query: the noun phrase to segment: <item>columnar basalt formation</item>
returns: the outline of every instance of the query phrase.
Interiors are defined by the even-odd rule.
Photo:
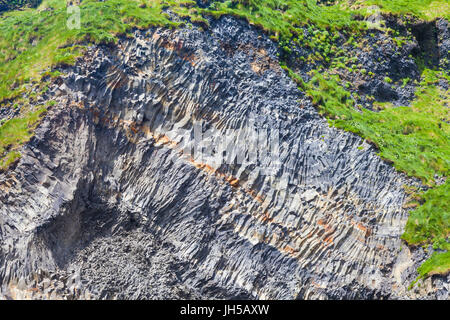
[[[47,298],[229,298],[274,299],[410,298],[419,293],[406,290],[424,253],[419,249],[413,252],[401,244],[400,238],[409,213],[403,206],[407,199],[403,186],[411,181],[377,156],[374,147],[353,134],[330,127],[294,83],[279,67],[276,44],[243,22],[225,16],[213,23],[207,32],[186,28],[177,30],[155,29],[136,31],[133,38],[122,38],[116,46],[92,46],[76,66],[63,70],[65,75],[51,86],[48,96],[58,102],[48,112],[33,138],[23,149],[23,156],[14,169],[0,174],[0,295],[6,297]],[[430,278],[419,294],[423,297],[448,297],[448,278]],[[199,127],[203,131],[205,144],[228,147],[199,151],[196,136]],[[263,133],[270,143],[253,146],[247,140],[253,131]]]

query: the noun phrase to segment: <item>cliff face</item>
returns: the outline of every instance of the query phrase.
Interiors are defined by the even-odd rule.
[[[376,150],[356,135],[330,127],[279,66],[276,45],[265,36],[241,21],[223,16],[207,32],[186,28],[177,30],[157,29],[136,32],[133,38],[122,38],[116,46],[92,46],[76,66],[64,70],[65,75],[53,83],[43,99],[54,99],[58,103],[50,109],[30,142],[23,147],[22,157],[13,170],[0,173],[0,296],[38,298],[198,298],[307,299],[448,297],[449,277],[431,277],[422,288],[407,292],[407,286],[416,276],[415,269],[425,256],[421,248],[412,252],[399,240],[409,213],[403,207],[407,196],[402,185],[411,182],[376,155]]]

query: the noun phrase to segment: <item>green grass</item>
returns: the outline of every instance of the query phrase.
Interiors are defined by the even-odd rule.
[[[118,34],[125,34],[134,27],[143,28],[155,26],[177,27],[179,23],[171,21],[166,14],[162,12],[165,3],[179,7],[178,11],[187,14],[188,10],[184,5],[192,4],[192,1],[155,1],[111,0],[104,2],[99,2],[92,0],[84,0],[80,7],[81,13],[81,28],[71,30],[66,27],[68,16],[64,0],[45,0],[38,9],[30,9],[5,13],[0,22],[0,86],[0,101],[16,97],[26,90],[23,85],[31,80],[39,81],[43,70],[62,64],[73,64],[77,56],[81,55],[84,47],[73,45],[88,43],[106,43],[115,42]],[[46,8],[52,8],[52,10],[42,10]]]
[[[315,0],[239,0],[216,3],[213,8],[205,9],[195,8],[195,2],[190,0],[110,0],[103,2],[84,0],[81,6],[81,30],[70,30],[66,27],[67,17],[65,0],[44,0],[38,10],[30,9],[5,13],[0,22],[0,93],[0,101],[16,97],[25,91],[23,85],[32,79],[39,81],[42,70],[61,64],[73,64],[77,56],[82,54],[82,47],[72,47],[72,45],[85,42],[96,43],[115,42],[117,34],[125,34],[134,27],[145,28],[149,26],[177,27],[179,23],[171,21],[162,9],[168,6],[181,17],[189,17],[193,21],[207,23],[200,14],[209,14],[217,17],[224,14],[229,14],[244,18],[253,24],[258,25],[278,39],[286,42],[283,46],[289,51],[289,41],[302,43],[303,31],[300,27],[309,24],[321,28],[349,30],[364,30],[365,24],[354,19],[359,11],[345,9],[345,2],[338,1],[332,6],[318,6]],[[330,45],[330,33],[314,29],[314,38],[305,43],[314,47],[320,47],[321,57],[326,60],[326,54],[333,51]],[[388,7],[395,12],[410,7],[392,5]],[[53,10],[42,10],[50,7]],[[383,1],[389,3],[394,1]]]
[[[435,252],[429,260],[428,260],[418,268],[419,278],[422,278],[434,274],[445,274],[449,272],[450,268],[450,252]]]
[[[357,0],[352,6],[360,6],[367,7],[375,5],[379,7],[383,13],[392,13],[400,15],[409,15],[425,20],[430,21],[440,17],[450,18],[450,4],[448,0]]]
[[[434,252],[432,256],[419,267],[417,271],[418,271],[419,276],[410,284],[408,289],[410,289],[421,279],[428,277],[428,276],[440,274],[441,275],[446,275],[450,270],[450,250],[445,252]]]
[[[24,7],[35,7],[42,1],[40,0],[0,0],[0,13],[4,11],[16,9]]]
[[[435,85],[441,73],[427,69],[424,73],[424,79],[416,94],[416,98],[410,107],[395,107],[384,104],[384,110],[377,112],[364,109],[360,112],[354,108],[354,102],[350,97],[350,93],[339,85],[339,78],[335,76],[326,77],[318,72],[307,86],[307,91],[310,95],[322,114],[327,115],[335,126],[358,134],[372,142],[380,149],[379,155],[383,158],[392,161],[397,169],[405,172],[411,176],[420,178],[425,183],[432,185],[436,174],[440,176],[447,176],[450,163],[450,125],[445,121],[449,119],[449,110],[447,106],[450,102],[450,94],[440,89]]]
[[[206,9],[197,8],[194,0],[108,0],[103,2],[84,0],[81,6],[81,29],[69,30],[66,26],[67,17],[65,0],[44,0],[38,8],[3,13],[0,22],[0,102],[9,99],[20,105],[20,96],[28,91],[30,82],[37,83],[45,75],[58,75],[52,69],[57,66],[74,64],[78,56],[82,55],[86,44],[93,43],[115,43],[118,34],[126,34],[135,27],[144,29],[150,26],[179,27],[182,23],[173,21],[162,11],[168,7],[179,16],[207,27],[206,15],[217,17],[228,14],[245,19],[251,24],[258,26],[276,40],[284,53],[289,53],[293,43],[310,48],[313,52],[307,57],[300,57],[301,61],[312,64],[319,60],[330,66],[330,70],[364,71],[363,66],[357,66],[346,50],[362,45],[357,38],[366,31],[367,25],[361,18],[370,14],[369,5],[378,5],[382,12],[410,16],[428,21],[440,17],[449,17],[450,10],[448,0],[375,0],[355,1],[339,0],[330,6],[318,5],[315,0],[229,0],[222,3],[216,3]],[[339,128],[356,133],[377,146],[381,157],[390,162],[399,170],[419,179],[432,188],[420,196],[418,206],[411,214],[402,238],[410,244],[421,245],[433,243],[436,248],[448,250],[449,221],[448,194],[448,181],[437,187],[435,177],[447,177],[449,168],[449,93],[441,90],[436,84],[440,77],[449,79],[448,73],[426,69],[424,61],[416,59],[424,76],[411,106],[395,107],[389,104],[376,104],[381,111],[373,112],[355,104],[354,98],[338,77],[325,69],[315,70],[311,81],[306,83],[282,62],[282,66],[298,84],[300,88],[309,94],[321,114],[329,118],[330,123]],[[29,139],[42,113],[22,112],[22,117],[10,120],[0,125],[0,169],[4,169],[20,157],[19,147]],[[444,273],[448,268],[448,252],[436,254],[418,270],[423,277],[437,270]],[[335,42],[341,35],[347,39],[345,45],[337,47]],[[399,47],[407,40],[402,38],[393,38]],[[308,37],[303,33],[308,29]]]

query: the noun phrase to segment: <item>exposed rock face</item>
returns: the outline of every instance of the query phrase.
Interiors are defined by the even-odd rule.
[[[449,22],[444,19],[440,19],[436,22],[436,26],[438,30],[438,43],[440,63],[441,67],[445,69],[450,69],[450,29]]]
[[[402,207],[406,198],[403,185],[410,182],[377,156],[374,149],[357,136],[329,127],[289,78],[278,67],[275,44],[244,23],[225,17],[212,24],[208,33],[193,29],[137,31],[133,39],[122,39],[116,47],[95,47],[51,89],[51,96],[59,102],[48,113],[31,142],[24,147],[22,158],[14,170],[0,174],[0,296],[36,298],[222,298],[278,299],[407,298],[418,294],[405,290],[415,275],[414,268],[424,258],[422,251],[401,250],[400,237],[408,215]],[[431,278],[420,293],[420,297],[448,298],[449,279]],[[250,139],[252,130],[269,137],[259,144]],[[198,127],[203,129],[204,153],[198,151]],[[226,161],[218,162],[217,154],[223,151],[217,146],[228,146]],[[211,151],[208,140],[216,147]]]

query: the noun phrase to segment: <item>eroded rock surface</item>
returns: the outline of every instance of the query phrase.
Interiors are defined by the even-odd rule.
[[[408,216],[403,185],[411,182],[378,157],[374,148],[355,135],[331,128],[278,65],[276,44],[242,22],[224,16],[206,32],[195,29],[136,31],[134,39],[121,39],[116,47],[91,47],[87,55],[58,82],[52,86],[48,97],[58,102],[48,113],[31,141],[23,148],[21,160],[14,169],[0,175],[0,296],[35,298],[195,298],[304,299],[392,298],[431,297],[448,298],[449,278],[430,278],[428,287],[419,292],[406,290],[424,253],[401,247],[400,237]],[[249,140],[252,130],[274,138],[255,147]],[[195,152],[197,128],[204,131],[205,152]],[[227,146],[226,161],[217,161],[221,148],[207,149],[209,140],[215,146]]]

